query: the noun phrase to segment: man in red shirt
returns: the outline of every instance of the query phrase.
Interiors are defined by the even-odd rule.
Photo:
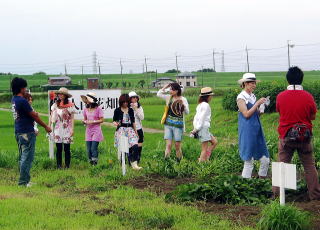
[[[276,108],[280,115],[278,131],[279,135],[279,143],[278,147],[279,153],[279,162],[290,163],[295,150],[297,150],[300,160],[304,168],[306,181],[308,187],[310,200],[320,199],[320,188],[317,171],[315,165],[315,161],[313,156],[312,137],[312,120],[315,120],[316,113],[317,111],[315,102],[313,96],[308,92],[303,90],[302,84],[304,73],[297,67],[290,67],[286,75],[289,85],[286,90],[278,94],[276,101]],[[276,197],[279,193],[279,187],[273,187],[273,191]]]

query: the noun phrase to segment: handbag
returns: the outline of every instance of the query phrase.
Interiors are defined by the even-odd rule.
[[[286,135],[286,137],[289,141],[298,142],[306,142],[310,141],[312,137],[312,133],[311,130],[304,124],[298,123],[293,126],[293,127],[289,129]]]
[[[169,110],[169,105],[172,98],[173,97],[170,97],[169,102],[169,103],[165,105],[164,110],[163,117],[162,115],[161,123],[162,125],[165,124],[168,114]]]

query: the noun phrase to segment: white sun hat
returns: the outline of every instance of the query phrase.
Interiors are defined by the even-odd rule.
[[[250,82],[254,81],[256,82],[260,82],[260,80],[257,80],[256,77],[254,73],[245,73],[239,81],[238,79],[238,83],[241,85],[245,82]]]
[[[91,92],[90,92],[86,95],[81,95],[81,98],[84,103],[96,103],[98,100],[95,93]]]
[[[133,91],[132,90],[129,94],[130,99],[132,97],[138,97],[139,99],[139,95],[135,92]]]

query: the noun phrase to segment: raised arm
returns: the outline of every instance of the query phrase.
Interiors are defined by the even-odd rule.
[[[264,98],[260,98],[253,106],[252,108],[248,110],[246,105],[245,100],[241,99],[238,99],[237,101],[237,105],[239,109],[239,110],[243,115],[246,118],[250,118],[252,116],[259,106],[260,105],[264,103],[266,99]]]
[[[167,84],[167,85],[160,89],[157,93],[157,97],[161,98],[165,100],[167,100],[168,97],[170,97],[170,95],[165,94],[165,89],[169,88],[170,86],[170,84]]]

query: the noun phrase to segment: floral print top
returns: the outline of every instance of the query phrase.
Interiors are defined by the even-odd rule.
[[[72,116],[76,111],[74,106],[67,107],[63,108],[59,107],[55,104],[53,104],[51,108],[52,113],[51,114],[51,121],[55,124],[54,129],[54,142],[56,143],[60,143],[69,144],[73,143],[73,136],[71,136],[73,123],[72,125]]]

